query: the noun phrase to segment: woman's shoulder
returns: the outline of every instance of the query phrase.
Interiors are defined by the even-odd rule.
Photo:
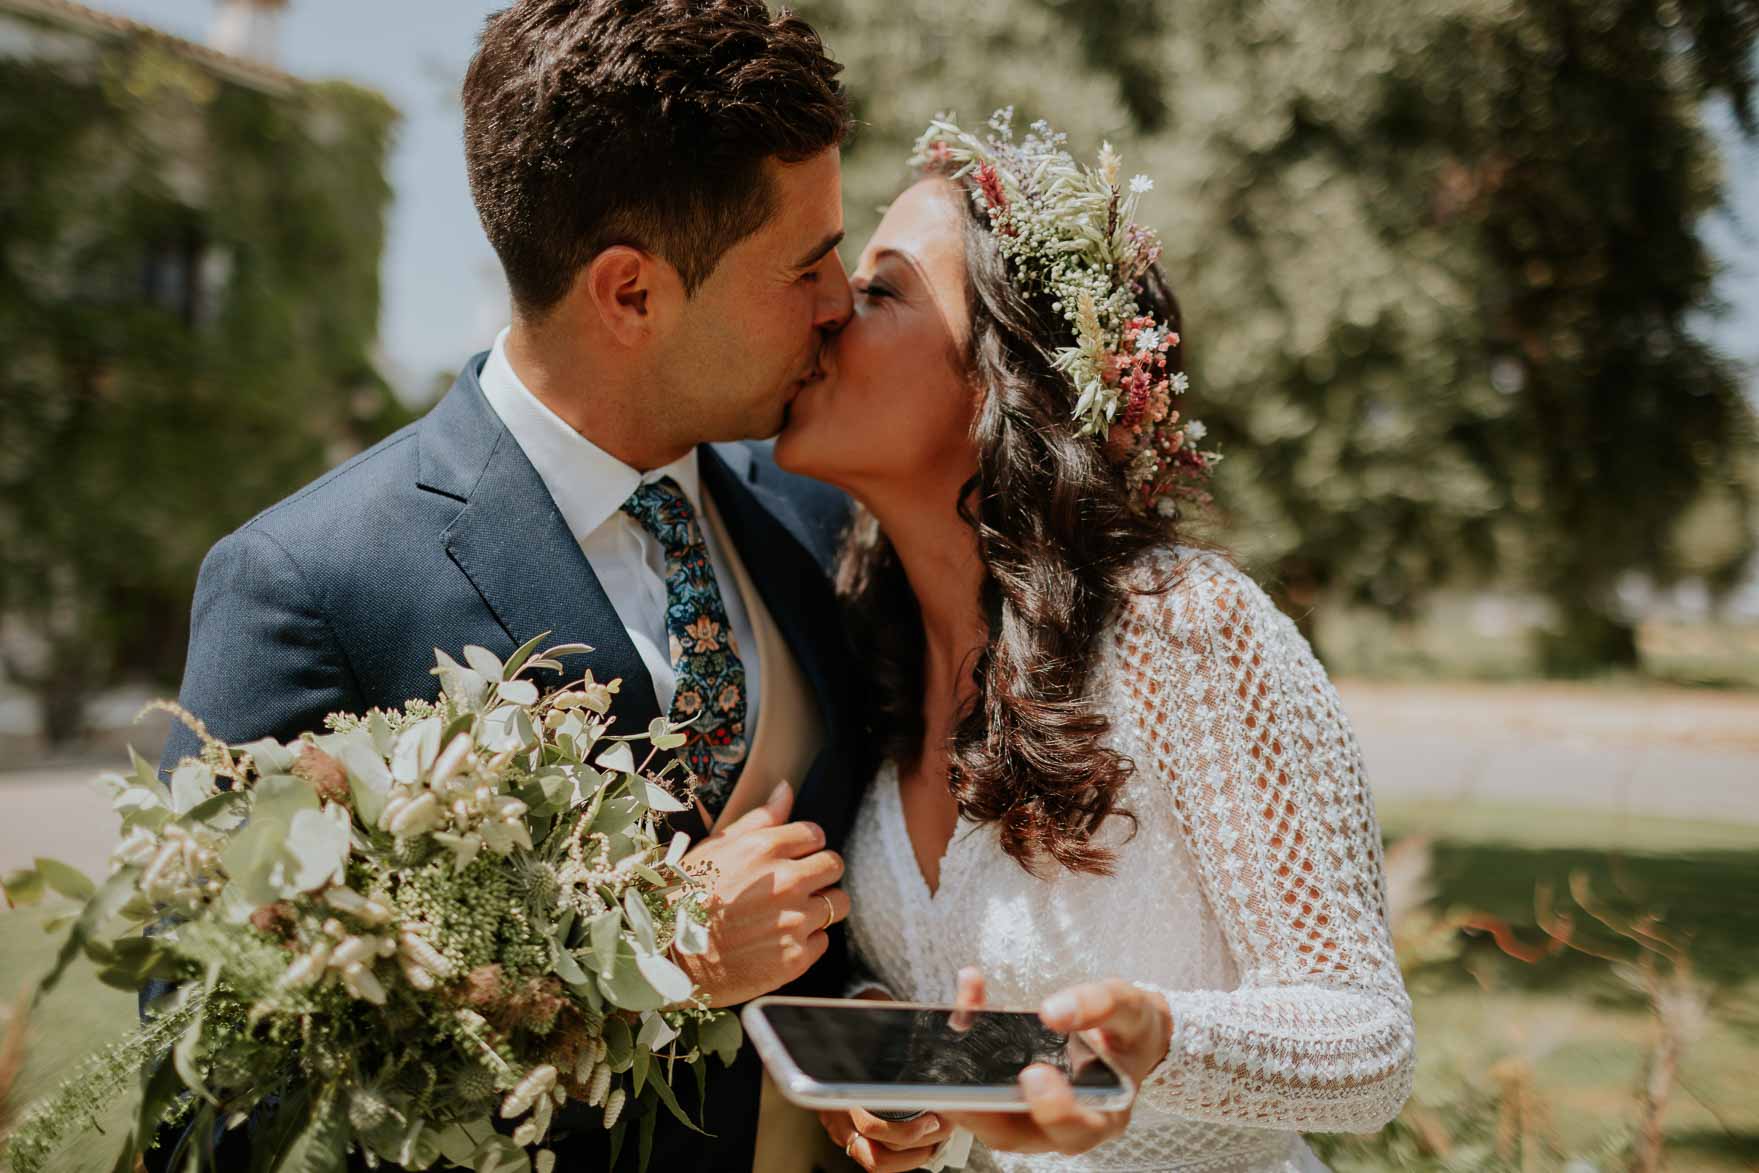
[[[1149,625],[1160,632],[1192,637],[1241,622],[1279,624],[1288,620],[1252,576],[1225,552],[1216,549],[1171,544],[1147,551],[1131,569],[1130,591],[1119,619],[1125,626]]]

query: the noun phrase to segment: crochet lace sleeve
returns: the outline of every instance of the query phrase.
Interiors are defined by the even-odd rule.
[[[1333,689],[1304,638],[1249,579],[1210,555],[1186,564],[1187,577],[1163,595],[1141,597],[1124,622],[1123,643],[1149,762],[1140,762],[1170,795],[1176,824],[1201,875],[1205,897],[1219,921],[1240,978],[1234,990],[1155,990],[1166,998],[1174,1024],[1168,1056],[1143,1084],[1142,1101],[1181,1118],[1318,1131],[1369,1131],[1395,1117],[1411,1090],[1415,1034],[1409,1004],[1388,935],[1380,836],[1355,739]]]

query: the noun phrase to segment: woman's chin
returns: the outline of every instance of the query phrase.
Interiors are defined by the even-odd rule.
[[[833,426],[821,397],[823,379],[810,383],[798,393],[789,405],[784,426],[776,439],[773,454],[778,465],[787,471],[825,479],[823,468],[828,426]]]

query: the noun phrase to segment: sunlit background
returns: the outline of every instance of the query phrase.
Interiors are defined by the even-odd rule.
[[[1759,1056],[1759,224],[1759,3],[1749,0],[813,0],[800,6],[843,62],[861,127],[844,160],[850,261],[906,173],[909,142],[935,112],[1051,119],[1084,152],[1108,138],[1156,187],[1144,202],[1183,305],[1193,405],[1224,455],[1208,534],[1229,546],[1302,625],[1338,682],[1362,740],[1390,848],[1395,929],[1417,1006],[1422,1070],[1411,1106],[1379,1139],[1322,1142],[1339,1169],[1759,1169],[1759,1099],[1744,1082]],[[505,288],[468,199],[456,92],[489,3],[449,0],[0,0],[0,873],[47,853],[101,872],[114,822],[87,782],[135,747],[155,756],[163,727],[132,721],[143,702],[176,688],[196,567],[212,541],[315,475],[421,413],[506,321]],[[23,1052],[0,1046],[0,1124],[128,1022],[132,999],[86,978],[9,1021]],[[0,996],[27,988],[52,948],[35,908],[0,913]],[[92,1131],[65,1168],[107,1169],[114,1139]]]

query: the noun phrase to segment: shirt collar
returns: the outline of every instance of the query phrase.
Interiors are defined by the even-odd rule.
[[[639,485],[671,476],[699,515],[701,511],[699,461],[696,448],[667,466],[643,474],[590,441],[562,419],[525,386],[506,357],[507,327],[496,338],[479,380],[486,399],[522,449],[550,493],[576,541],[581,541],[618,513],[622,504]]]

